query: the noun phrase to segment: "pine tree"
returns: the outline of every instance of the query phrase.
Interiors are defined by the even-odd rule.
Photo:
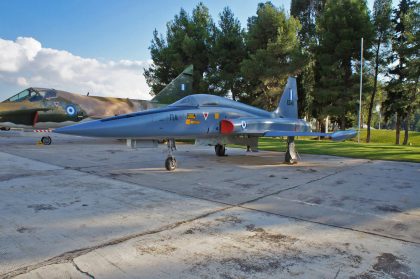
[[[246,38],[246,44],[249,57],[242,62],[241,67],[241,71],[244,77],[247,81],[247,96],[242,96],[241,100],[268,109],[274,109],[277,105],[277,101],[288,76],[296,74],[301,68],[303,64],[303,58],[299,52],[299,47],[298,32],[300,28],[300,24],[295,18],[286,16],[285,10],[276,7],[270,2],[258,4],[257,15],[248,19],[248,32]]]
[[[240,64],[246,56],[246,51],[244,41],[244,32],[241,27],[239,20],[235,18],[231,10],[227,6],[219,16],[220,17],[218,27],[214,31],[214,41],[211,48],[210,59],[210,64],[209,71],[206,78],[210,88],[210,91],[218,95],[226,96],[229,91],[232,93],[232,99],[237,100],[243,88],[243,84],[244,82],[240,70]]]
[[[309,118],[312,112],[317,110],[312,105],[315,86],[315,79],[317,68],[315,67],[316,63],[315,58],[315,51],[318,41],[316,29],[316,22],[322,12],[326,0],[292,0],[290,11],[292,16],[298,19],[302,26],[299,32],[300,52],[307,58],[305,64],[302,68],[302,71],[297,76],[298,98],[298,113],[301,118],[305,117],[305,116]]]
[[[373,33],[366,2],[363,0],[330,0],[325,3],[324,11],[318,23],[319,46],[317,49],[317,58],[319,70],[319,76],[316,89],[317,91],[314,102],[322,109],[321,114],[325,115],[335,116],[339,123],[342,129],[346,129],[348,115],[351,114],[356,106],[355,102],[358,90],[358,77],[356,73],[354,65],[360,58],[360,41],[363,36],[366,48],[370,48]]]
[[[151,46],[149,47],[153,63],[149,68],[144,71],[144,75],[148,84],[151,88],[153,92],[158,92],[180,73],[186,67],[192,63],[194,67],[193,78],[193,92],[202,92],[207,90],[207,86],[203,79],[203,74],[208,71],[210,49],[213,38],[212,32],[214,29],[212,20],[207,7],[200,2],[194,9],[191,16],[182,8],[179,15],[175,15],[174,19],[167,24],[166,38],[158,34],[157,30],[154,31]]]
[[[374,83],[372,92],[370,98],[368,114],[367,129],[367,133],[366,142],[369,143],[371,134],[370,133],[371,124],[372,118],[372,112],[375,101],[375,97],[377,92],[379,71],[386,63],[386,49],[389,43],[391,32],[391,22],[392,0],[375,0],[373,10],[373,15],[374,37],[373,42],[374,62],[373,60],[374,68]]]
[[[418,104],[418,82],[420,73],[419,60],[419,4],[409,0],[402,0],[394,11],[394,15],[392,20],[394,27],[394,33],[392,37],[392,54],[389,60],[390,67],[388,73],[391,79],[387,86],[387,98],[384,103],[385,113],[386,119],[389,119],[392,115],[396,114],[396,144],[400,144],[400,134],[401,124],[405,123],[405,135],[403,144],[408,144],[408,134],[409,122]]]

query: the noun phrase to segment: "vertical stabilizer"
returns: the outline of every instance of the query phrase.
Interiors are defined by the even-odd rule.
[[[193,72],[193,65],[189,65],[184,71],[173,80],[152,99],[152,102],[155,102],[163,104],[170,104],[188,95],[192,94]]]
[[[289,118],[298,119],[298,115],[297,100],[298,102],[297,87],[296,78],[292,77],[289,77],[283,93],[280,99],[278,108],[274,111],[277,117]]]

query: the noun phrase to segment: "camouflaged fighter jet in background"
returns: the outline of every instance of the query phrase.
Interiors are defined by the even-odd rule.
[[[191,64],[181,74],[170,83],[150,101],[107,97],[87,96],[82,95],[59,90],[33,87],[26,89],[15,95],[0,103],[0,130],[10,130],[10,128],[19,128],[30,129],[36,132],[40,132],[47,135],[51,129],[70,125],[81,122],[135,112],[163,106],[169,104],[190,94],[192,89],[192,76],[193,68]],[[52,144],[50,135],[41,137],[41,142],[46,145]]]
[[[168,156],[165,162],[166,170],[174,170],[176,166],[176,160],[171,151],[176,150],[175,139],[196,139],[196,143],[215,146],[216,155],[224,157],[226,150],[225,145],[229,143],[243,145],[256,149],[259,137],[287,137],[287,148],[285,161],[289,163],[297,163],[297,157],[294,144],[294,136],[325,136],[337,141],[347,139],[355,136],[357,132],[353,130],[324,133],[311,132],[310,123],[298,118],[297,101],[298,97],[295,78],[289,78],[283,94],[280,99],[278,108],[272,112],[267,111],[218,96],[202,94],[188,96],[166,107],[140,112],[117,116],[96,121],[74,125],[57,129],[53,132],[85,136],[117,138],[130,138],[154,141],[167,139],[168,145]]]

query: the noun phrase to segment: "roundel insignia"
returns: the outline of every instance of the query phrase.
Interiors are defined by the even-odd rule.
[[[66,107],[66,113],[71,116],[75,115],[76,111],[75,107],[71,105],[70,105]]]
[[[241,124],[242,129],[246,129],[247,125],[246,121],[242,121]]]

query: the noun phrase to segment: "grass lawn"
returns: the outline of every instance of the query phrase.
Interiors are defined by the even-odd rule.
[[[396,143],[395,142],[395,130],[371,130],[371,143],[392,144]],[[420,147],[420,132],[415,132],[409,131],[409,134],[408,145]],[[360,135],[361,142],[365,142],[367,133],[366,129],[362,129],[361,132],[361,137]],[[400,143],[402,144],[404,137],[404,131],[400,131]],[[357,141],[357,137],[356,137],[351,140],[358,142]]]
[[[298,152],[304,154],[332,155],[345,157],[371,159],[400,161],[415,162],[420,163],[420,132],[409,132],[409,145],[405,146],[401,145],[395,145],[395,130],[371,130],[371,143],[365,143],[366,135],[366,130],[361,130],[361,144],[357,144],[357,137],[344,142],[335,142],[328,140],[318,140],[308,137],[299,137],[296,141],[296,147]],[[264,150],[285,152],[286,146],[286,138],[259,138],[259,149]],[[403,143],[403,136],[404,132],[402,130],[400,142]]]
[[[390,144],[376,143],[372,143],[368,144],[364,143],[359,144],[353,141],[335,142],[324,140],[317,140],[301,139],[296,141],[296,147],[298,152],[304,154],[332,155],[355,158],[374,159],[400,161],[416,162],[420,163],[420,146],[399,146]],[[278,138],[261,138],[259,141],[259,149],[263,150],[278,151],[284,152],[286,148],[285,140],[282,140]]]
[[[319,140],[308,137],[298,137],[296,140],[296,147],[298,152],[302,154],[308,154],[329,155],[356,158],[414,162],[420,163],[420,132],[409,132],[409,145],[394,145],[395,137],[395,130],[371,130],[371,143],[365,143],[366,134],[366,130],[361,130],[361,143],[357,144],[357,137],[343,142],[334,142],[330,140]],[[263,150],[284,152],[286,149],[286,138],[259,138],[259,149]],[[404,132],[402,130],[400,142],[403,143],[403,136]],[[193,143],[193,140],[186,140],[185,143]],[[243,146],[231,145],[229,146],[244,148]]]

